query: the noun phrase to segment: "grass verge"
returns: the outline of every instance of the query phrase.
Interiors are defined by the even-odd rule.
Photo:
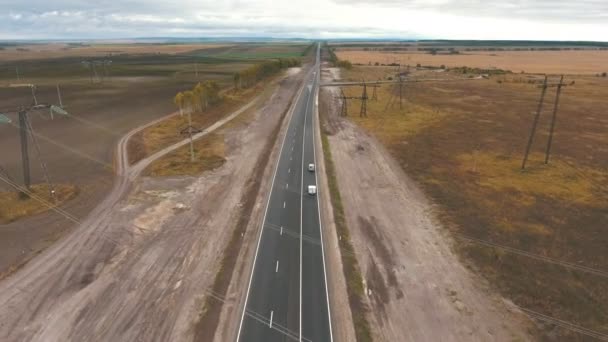
[[[234,229],[230,240],[224,251],[222,259],[211,290],[212,295],[207,295],[198,321],[195,326],[195,341],[209,341],[213,340],[219,321],[223,302],[217,298],[225,298],[234,272],[234,267],[238,258],[243,242],[243,238],[250,220],[261,185],[264,172],[272,154],[272,150],[284,121],[293,101],[292,97],[271,135],[264,147],[262,154],[253,170],[256,170],[249,179],[243,196],[242,209]]]
[[[38,214],[46,211],[51,208],[43,204],[39,200],[30,198],[22,199],[19,192],[13,191],[8,192],[0,192],[0,224],[5,224],[16,221],[21,218]],[[58,184],[54,186],[56,202],[51,198],[48,185],[44,184],[31,185],[31,191],[36,197],[49,203],[53,203],[57,206],[75,197],[78,193],[78,188],[73,185]]]
[[[188,144],[161,158],[153,162],[146,170],[145,174],[148,176],[158,177],[163,176],[176,176],[195,175],[218,168],[225,163],[225,152],[224,135],[219,133],[212,133],[193,142],[195,159],[192,162],[190,152],[190,145]]]
[[[384,86],[377,89],[378,101],[368,101],[368,118],[350,117],[353,121],[384,144],[408,175],[417,181],[437,206],[439,217],[446,227],[454,233],[579,265],[601,270],[608,270],[606,223],[608,219],[608,134],[608,123],[605,109],[608,105],[608,81],[598,77],[569,76],[566,81],[572,85],[562,92],[550,164],[543,163],[552,115],[549,108],[542,113],[532,151],[525,171],[519,170],[540,91],[532,82],[534,75],[516,74],[464,82],[437,82],[405,84],[403,90],[403,109],[399,105],[399,87]],[[608,334],[608,280],[597,276],[569,270],[485,245],[466,242],[457,244],[457,249],[466,265],[490,281],[503,295],[519,306],[602,333]],[[353,79],[384,79],[394,74],[394,70],[378,67],[354,67],[346,76]],[[547,325],[542,328],[546,336],[570,341],[585,340],[579,333]],[[346,89],[346,96],[360,94],[361,89]],[[556,94],[553,90],[546,95],[552,99]],[[442,77],[450,77],[450,72],[443,72]]]
[[[177,115],[162,121],[135,134],[130,140],[127,147],[128,149],[129,163],[134,164],[146,157],[160,150],[165,147],[178,142],[186,137],[179,132],[188,126],[188,119],[187,115]],[[223,101],[217,105],[213,106],[203,113],[196,113],[192,114],[192,125],[198,129],[202,130],[210,126],[221,118],[247,103],[266,88],[266,86],[275,79],[270,79],[261,82],[253,87],[235,92],[225,93]]]
[[[353,253],[341,253],[343,272],[346,279],[348,296],[357,341],[362,342],[373,341],[370,325],[367,319],[368,310],[364,300],[364,292],[363,281],[356,257]],[[330,148],[327,133],[322,128],[321,132],[322,142],[322,146],[331,201],[337,233],[340,237],[339,242],[340,251],[353,251],[354,248],[351,242],[348,228],[346,223],[344,211]]]

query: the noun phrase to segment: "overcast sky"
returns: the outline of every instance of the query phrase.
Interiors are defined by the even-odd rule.
[[[167,1],[153,0],[0,0],[0,39],[68,39],[91,38],[176,37],[254,37],[258,36],[284,38],[291,37],[314,38],[381,38],[498,39],[559,40],[608,40],[608,0],[360,0],[179,0]]]

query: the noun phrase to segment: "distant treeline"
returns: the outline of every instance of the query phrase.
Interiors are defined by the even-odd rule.
[[[303,56],[303,57],[309,54],[312,49],[316,46],[316,43],[310,43],[312,44],[308,45],[302,53],[301,56]]]
[[[220,94],[220,85],[215,81],[207,81],[198,83],[192,90],[176,93],[173,101],[178,107],[180,111],[180,114],[186,113],[203,112],[210,107],[222,101],[222,98]]]
[[[427,45],[445,44],[443,45],[466,46],[511,46],[516,47],[520,46],[533,47],[544,47],[548,46],[555,47],[579,47],[583,46],[592,47],[608,47],[608,42],[578,41],[533,41],[521,40],[523,41],[515,40],[419,40],[418,45],[429,44]]]
[[[251,87],[261,80],[269,76],[273,75],[285,68],[301,66],[301,60],[297,58],[284,58],[276,60],[268,61],[253,65],[239,72],[235,73],[233,78],[235,89]]]
[[[363,51],[409,51],[438,52],[442,51],[452,53],[456,53],[460,51],[533,51],[554,51],[587,50],[608,50],[608,47],[560,47],[556,46],[546,47],[494,47],[470,47],[456,48],[452,47],[448,48],[443,48],[434,46],[434,47],[392,47],[367,47],[363,48]]]
[[[333,49],[327,46],[326,45],[327,52],[328,50],[329,59],[330,63],[335,67],[343,68],[346,69],[350,69],[352,68],[352,64],[350,61],[346,60],[340,60],[335,53]]]
[[[371,49],[388,48],[412,47],[421,46],[433,46],[437,47],[444,46],[475,47],[561,47],[559,48],[571,47],[608,48],[608,42],[576,41],[529,41],[507,40],[425,40],[413,41],[409,40],[400,42],[390,41],[356,42],[342,43],[334,42],[333,46],[341,48],[362,48],[367,47]]]

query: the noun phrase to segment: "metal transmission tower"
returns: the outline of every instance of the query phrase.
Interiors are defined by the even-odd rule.
[[[367,117],[367,102],[368,98],[367,91],[367,86],[364,80],[363,82],[363,90],[361,98],[361,102],[360,117]]]
[[[562,75],[559,82],[556,86],[557,88],[552,117],[549,136],[545,156],[545,164],[548,164],[551,150],[554,132],[555,126],[558,107],[561,92],[563,85],[564,87],[563,80],[564,76]]]
[[[552,144],[558,107],[562,87],[568,86],[563,83],[563,74],[561,77],[559,83],[549,84],[548,81],[548,77],[545,75],[543,82],[541,86],[542,90],[537,108],[533,121],[522,163],[521,169],[524,170],[526,165],[536,132],[542,110],[547,89],[550,87],[557,87],[556,97],[554,103],[553,111],[548,142],[545,155],[545,164],[548,163]]]
[[[112,63],[112,61],[107,59],[102,60],[97,62],[102,65],[104,73],[103,76],[102,83],[105,78],[109,78],[111,83],[111,76],[109,72],[109,67]]]
[[[43,162],[40,149],[32,129],[31,123],[29,119],[29,113],[47,109],[50,111],[51,115],[55,113],[63,115],[69,114],[61,108],[55,105],[45,104],[38,104],[35,95],[35,85],[26,85],[31,88],[33,97],[31,106],[22,106],[18,109],[12,112],[17,114],[19,123],[18,126],[20,133],[20,137],[22,160],[23,179],[25,191],[20,192],[23,199],[29,197],[26,193],[30,191],[31,183],[30,161],[29,152],[29,138],[33,142],[38,155],[38,159],[41,164],[51,197],[54,199],[54,191],[49,179],[48,170],[45,163]],[[0,112],[0,123],[5,123],[12,124],[12,121],[5,115]]]
[[[400,73],[399,76],[399,99],[400,109],[404,108],[403,107],[403,78]]]
[[[103,83],[106,77],[109,77],[108,66],[112,64],[112,61],[108,59],[103,59],[101,60],[85,60],[81,62],[85,67],[89,68],[90,72],[90,77],[91,83]],[[98,66],[102,66],[103,73],[101,77],[99,75],[97,71]]]
[[[340,99],[342,100],[341,112],[340,116],[344,117],[348,116],[347,99],[349,99],[350,98],[346,97],[342,89],[340,89],[341,95]]]
[[[27,111],[23,108],[18,112],[21,148],[22,160],[23,180],[24,186],[26,190],[30,190],[31,181],[30,168],[29,155],[28,144],[29,128],[27,115]]]
[[[547,77],[545,74],[544,80],[542,85],[542,89],[539,101],[531,129],[522,164],[521,169],[524,170],[526,165],[529,154],[533,141],[540,116],[542,109],[547,88]]]
[[[370,85],[370,87],[373,87],[373,91],[372,95],[371,100],[376,101],[378,100],[377,92],[377,88],[380,87],[379,82],[378,80],[374,85]]]

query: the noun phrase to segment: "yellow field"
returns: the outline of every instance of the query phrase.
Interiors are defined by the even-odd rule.
[[[555,87],[549,90],[525,172],[521,170],[522,159],[541,90],[529,82],[529,75],[514,74],[469,81],[405,83],[403,91],[403,109],[399,105],[399,89],[395,86],[383,85],[377,89],[378,100],[368,100],[366,117],[359,117],[360,100],[349,100],[349,119],[383,143],[407,173],[419,183],[436,206],[436,212],[447,227],[458,236],[463,235],[575,264],[604,270],[608,268],[605,233],[608,209],[608,122],[608,77],[582,76],[569,76],[561,96],[550,162],[544,165],[544,154],[548,138]],[[608,333],[608,312],[596,309],[608,307],[608,279],[580,272],[570,272],[531,258],[468,242],[457,247],[472,268],[491,281],[502,294],[517,305],[586,327],[604,334]],[[342,80],[384,79],[395,74],[395,67],[356,66],[349,70],[341,70]],[[569,331],[550,331],[561,341],[583,341],[581,337]],[[360,87],[344,87],[345,96],[362,96]],[[463,76],[450,71],[441,73],[443,78]],[[419,70],[413,75],[424,78]]]
[[[50,209],[47,205],[43,204],[42,200],[49,204],[54,204],[58,206],[75,197],[78,193],[78,189],[75,185],[57,184],[54,186],[56,201],[55,203],[49,193],[49,187],[45,184],[36,184],[31,187],[31,192],[35,199],[32,198],[22,199],[17,191],[0,192],[0,224],[4,224],[12,222],[24,217],[26,217],[44,212]]]
[[[418,64],[432,66],[460,67],[462,66],[482,68],[497,68],[519,73],[523,71],[527,73],[572,74],[580,74],[593,75],[604,72],[608,72],[608,51],[591,50],[579,51],[532,51],[464,52],[454,55],[439,54],[433,55],[427,53],[409,52],[388,52],[353,50],[353,51],[337,49],[336,53],[339,59],[349,60],[353,63],[368,64],[377,62],[381,64],[399,63],[403,65],[415,66]]]

